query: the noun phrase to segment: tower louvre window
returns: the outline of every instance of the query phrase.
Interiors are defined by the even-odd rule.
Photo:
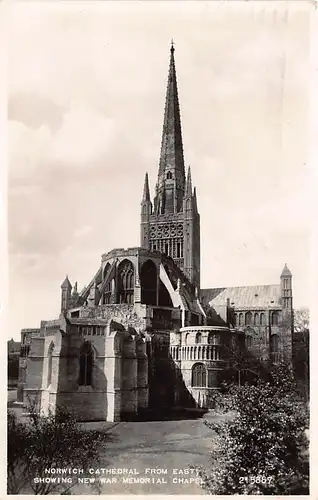
[[[172,173],[169,171],[168,170],[166,177],[168,180],[172,179]]]

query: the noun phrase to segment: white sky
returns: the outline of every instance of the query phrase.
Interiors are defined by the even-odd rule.
[[[149,173],[152,194],[156,180],[159,156],[171,37],[174,41],[186,165],[191,163],[193,184],[197,186],[198,205],[201,216],[201,287],[211,287],[277,283],[285,261],[293,273],[295,307],[306,306],[309,301],[309,204],[308,131],[309,19],[311,10],[306,2],[152,2],[54,3],[21,3],[10,7],[9,29],[9,191],[9,337],[19,338],[20,328],[39,326],[40,320],[58,317],[60,304],[60,285],[66,274],[82,288],[91,278],[99,266],[101,254],[115,247],[139,246],[140,204],[145,171]]]

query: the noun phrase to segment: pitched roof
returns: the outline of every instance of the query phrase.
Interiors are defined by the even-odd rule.
[[[71,284],[68,278],[68,276],[66,276],[66,277],[61,285],[61,288],[65,288],[69,287],[72,288]]]
[[[292,277],[292,274],[288,267],[287,266],[286,262],[285,265],[281,274],[281,277],[286,276],[290,277],[291,275]]]
[[[274,285],[259,285],[253,286],[231,287],[223,288],[201,289],[201,296],[202,300],[205,304],[216,305],[226,305],[228,298],[231,306],[237,309],[246,308],[281,307],[281,294],[280,285]]]

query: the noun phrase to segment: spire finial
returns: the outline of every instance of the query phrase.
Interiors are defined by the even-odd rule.
[[[175,50],[174,45],[174,41],[172,37],[171,42],[171,46],[170,51],[173,53]]]

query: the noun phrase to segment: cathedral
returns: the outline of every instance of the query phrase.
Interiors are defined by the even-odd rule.
[[[170,59],[157,183],[153,200],[150,195],[148,173],[145,177],[141,205],[140,247],[114,249],[102,255],[90,282],[82,291],[66,277],[61,286],[61,309],[58,319],[41,321],[40,328],[22,329],[19,368],[18,398],[26,407],[33,402],[44,414],[62,405],[77,415],[78,420],[115,421],[132,419],[165,409],[178,408],[208,407],[210,398],[219,387],[230,366],[233,352],[251,353],[258,358],[276,363],[284,359],[290,360],[292,353],[292,276],[286,264],[276,285],[267,285],[200,289],[200,215],[198,209],[196,188],[192,186],[192,176],[190,167],[185,171],[182,135],[174,52],[173,44],[170,49]]]

